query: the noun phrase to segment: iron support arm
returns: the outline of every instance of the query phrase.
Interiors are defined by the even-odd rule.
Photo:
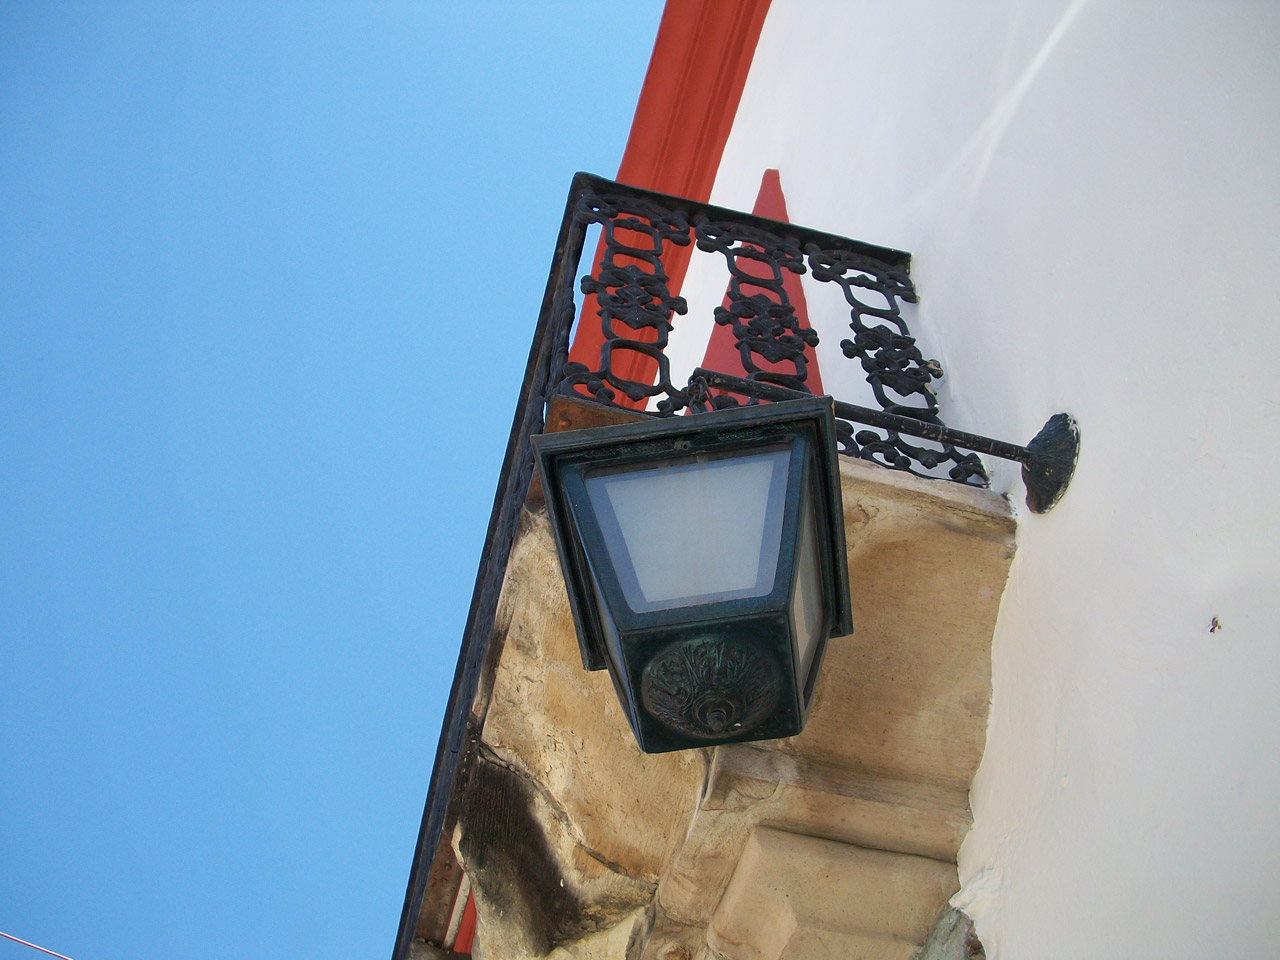
[[[1074,419],[1065,413],[1055,414],[1029,444],[1023,446],[973,434],[910,417],[835,400],[835,414],[839,418],[965,449],[1020,463],[1027,490],[1027,504],[1033,512],[1045,512],[1057,502],[1073,474],[1078,453],[1079,431]],[[702,380],[709,387],[759,399],[775,401],[804,398],[809,394],[762,381],[733,376],[699,367],[693,371],[690,381]]]

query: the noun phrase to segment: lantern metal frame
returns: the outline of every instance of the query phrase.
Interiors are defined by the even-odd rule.
[[[643,751],[656,752],[796,735],[803,729],[827,640],[853,632],[832,400],[821,397],[611,426],[546,434],[533,438],[534,451],[585,669],[608,669],[626,717]],[[639,612],[628,603],[621,580],[609,560],[604,523],[586,493],[585,476],[602,470],[719,459],[784,447],[789,448],[776,571],[771,589],[764,595],[713,598],[697,603]],[[812,505],[824,620],[804,676],[792,611],[805,499]],[[662,656],[667,688],[711,676],[725,702],[724,729],[668,708],[655,689],[654,668]],[[708,562],[715,562],[715,544],[707,544]]]

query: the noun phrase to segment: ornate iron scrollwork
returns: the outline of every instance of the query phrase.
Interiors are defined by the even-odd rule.
[[[784,284],[784,275],[810,273],[816,282],[837,285],[849,310],[851,336],[840,343],[844,356],[858,362],[884,417],[872,416],[872,410],[838,403],[852,419],[837,420],[837,439],[842,453],[929,477],[943,470],[951,480],[985,487],[989,478],[976,450],[1026,462],[1038,452],[949,429],[940,419],[934,383],[944,374],[937,360],[926,359],[903,317],[902,304],[918,302],[905,253],[580,175],[570,209],[575,232],[597,223],[603,232],[600,263],[579,283],[588,300],[580,322],[599,321],[603,337],[598,368],[567,360],[567,339],[554,350],[552,377],[556,392],[612,405],[647,404],[660,417],[782,398],[765,387],[792,395],[809,393],[809,351],[818,344],[818,334],[801,324]],[[685,299],[672,293],[663,255],[696,242],[696,249],[722,256],[730,275],[726,302],[714,309],[713,322],[731,329],[746,378],[722,377],[713,386],[699,373],[683,386],[674,385],[666,352],[674,316],[688,312]],[[657,369],[651,383],[620,376],[614,359],[626,352],[644,355]],[[547,303],[558,329],[567,331],[573,320],[572,289],[561,289]]]
[[[844,356],[859,361],[878,404],[887,412],[941,425],[936,394],[931,383],[944,375],[938,360],[925,360],[902,315],[900,302],[917,303],[917,295],[904,266],[894,266],[861,254],[823,249],[815,245],[806,251],[814,280],[838,284],[850,309],[850,327],[855,336],[840,343]],[[850,430],[838,436],[844,452],[914,473],[916,464],[927,472],[950,463],[948,476],[956,481],[986,485],[988,478],[980,459],[943,442],[932,448],[907,441],[897,431]]]
[[[699,218],[695,229],[698,250],[723,255],[729,272],[728,306],[717,307],[712,315],[716,324],[730,327],[735,339],[742,367],[750,378],[808,393],[806,347],[817,346],[818,336],[812,329],[802,328],[783,282],[783,270],[802,275],[806,268],[800,248],[791,241],[743,224]],[[770,366],[762,368],[756,360],[764,360]],[[788,373],[784,367],[789,363],[793,370]],[[761,292],[746,293],[751,287]]]
[[[659,396],[659,413],[673,414],[685,406],[679,390],[671,383],[669,363],[665,353],[674,315],[688,312],[684,298],[671,295],[662,259],[664,243],[686,246],[691,242],[691,226],[682,214],[642,200],[589,194],[578,199],[574,215],[582,224],[596,223],[602,225],[604,253],[597,271],[580,279],[582,293],[595,297],[604,340],[599,368],[592,370],[580,363],[566,362],[560,392],[571,395],[586,393],[602,403],[613,404],[619,391],[633,402]],[[651,358],[659,369],[653,385],[625,379],[614,373],[613,358],[615,351],[633,351]],[[653,331],[653,340],[624,335],[618,324],[634,332]],[[626,243],[623,234],[635,239]]]

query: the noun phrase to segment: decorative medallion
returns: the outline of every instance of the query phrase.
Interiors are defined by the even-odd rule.
[[[641,682],[641,697],[645,709],[664,726],[695,738],[710,739],[747,733],[773,712],[779,699],[783,677],[775,658],[760,648],[729,639],[703,638],[670,643],[644,666]]]

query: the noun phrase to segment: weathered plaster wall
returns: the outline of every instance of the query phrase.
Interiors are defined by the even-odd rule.
[[[1018,550],[994,641],[992,710],[986,752],[971,795],[977,823],[961,852],[962,904],[995,959],[1269,956],[1280,935],[1280,815],[1280,596],[1276,465],[1280,448],[1280,320],[1275,289],[1280,241],[1280,5],[1264,2],[877,2],[774,0],[712,197],[714,203],[750,210],[765,167],[778,167],[794,221],[912,251],[922,302],[912,322],[926,352],[944,363],[942,413],[954,426],[1025,442],[1052,412],[1068,409],[1081,423],[1084,450],[1073,487],[1051,515],[1020,517]],[[724,277],[694,262],[684,293],[714,303],[724,294]],[[809,304],[828,348],[838,341],[839,318],[814,290]],[[1022,500],[1015,469],[1000,465],[994,485]],[[825,364],[824,382],[841,394],[833,365]],[[696,337],[676,346],[698,360]]]

